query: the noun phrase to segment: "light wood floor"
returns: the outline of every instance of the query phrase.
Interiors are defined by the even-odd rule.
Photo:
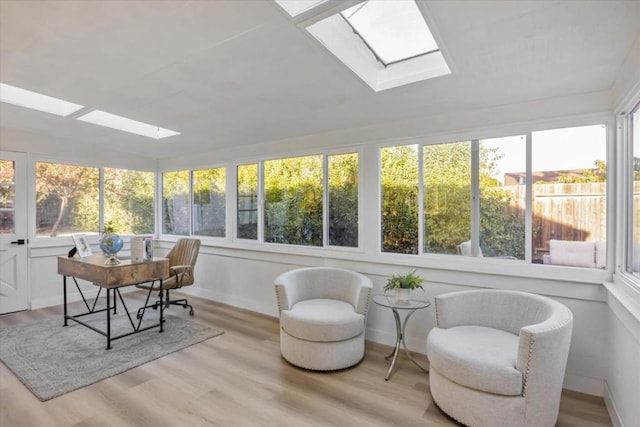
[[[45,402],[40,402],[4,365],[0,363],[0,427],[110,426],[422,426],[459,426],[438,409],[429,396],[429,377],[403,357],[398,370],[387,383],[384,379],[389,363],[383,359],[390,351],[389,347],[367,342],[366,358],[354,368],[332,373],[316,373],[295,368],[282,359],[279,352],[278,324],[276,319],[228,306],[190,297],[196,311],[195,321],[224,330],[224,334],[92,385]],[[602,399],[573,392],[564,391],[558,426],[568,427],[611,426]],[[31,321],[63,313],[61,306],[0,316],[0,327]],[[187,310],[173,306],[168,313],[188,317]],[[137,293],[126,296],[138,300],[142,297]]]

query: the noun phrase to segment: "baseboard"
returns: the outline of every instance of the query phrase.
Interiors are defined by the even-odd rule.
[[[203,298],[220,303],[247,310],[277,318],[278,315],[277,310],[272,307],[276,307],[275,302],[267,307],[263,304],[259,304],[252,300],[240,298],[221,293],[192,286],[188,288],[183,288],[178,291],[172,291]]]
[[[563,384],[564,389],[570,390],[599,397],[603,397],[603,379],[597,379],[571,373],[566,373]]]
[[[606,381],[604,383],[604,399],[605,405],[612,423],[613,427],[625,427],[621,417],[618,411],[614,400],[610,390]]]

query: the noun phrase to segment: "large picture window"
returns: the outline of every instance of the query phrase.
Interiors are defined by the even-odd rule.
[[[163,218],[162,229],[163,234],[190,235],[189,207],[191,203],[190,198],[190,172],[186,170],[181,171],[169,172],[162,173],[162,216]]]
[[[470,229],[471,165],[471,142],[458,142],[454,143],[424,146],[423,151],[424,216],[424,252],[428,253],[453,254],[457,253],[459,245],[470,240]]]
[[[525,260],[526,172],[526,138],[523,134],[518,136],[479,140],[479,190],[480,194],[479,219],[480,232],[479,236],[480,250],[478,254],[487,257],[513,258]]]
[[[328,204],[329,208],[328,223],[329,245],[348,247],[358,247],[358,155],[353,153],[328,156]]]
[[[606,268],[606,172],[606,126],[596,125],[533,132],[524,135],[421,146],[410,145],[382,148],[381,153],[381,185],[382,251],[408,254],[429,253],[498,258],[575,267]],[[419,192],[423,195],[422,205],[416,203]],[[418,235],[423,237],[423,245],[418,249]],[[422,180],[418,183],[417,174],[421,168]],[[527,162],[528,146],[533,154]],[[559,151],[572,155],[558,155]],[[534,166],[527,171],[529,162]]]
[[[381,250],[385,252],[411,254],[418,254],[418,248],[418,149],[418,145],[404,145],[406,146],[389,147],[381,149],[381,213],[381,221],[382,235]]]
[[[533,252],[535,262],[541,259],[545,264],[585,267],[605,268],[606,264],[606,182],[607,178],[606,161],[606,129],[604,125],[589,126],[549,130],[532,133],[533,238]]]
[[[43,162],[36,162],[36,236],[43,237],[52,237],[68,235],[76,233],[99,234],[99,168]]]
[[[323,174],[322,155],[264,161],[264,190],[265,194],[264,215],[264,242],[317,246],[323,246]]]
[[[212,169],[200,170],[193,171],[193,234],[197,235],[219,237],[225,237],[225,226],[226,210],[225,196],[226,174],[225,168],[216,168]]]
[[[127,235],[138,234],[152,234],[154,230],[154,202],[155,174],[151,172],[106,168],[103,170],[104,192],[104,224],[116,233]]]
[[[258,234],[258,164],[238,165],[237,172],[237,237],[240,239],[246,239],[257,240]]]

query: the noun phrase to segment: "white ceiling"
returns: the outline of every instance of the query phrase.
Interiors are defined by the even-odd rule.
[[[450,60],[453,74],[376,93],[297,25],[272,0],[150,1],[42,1],[0,0],[0,81],[6,83],[181,132],[180,136],[157,141],[61,117],[0,103],[0,125],[4,128],[49,136],[85,147],[92,145],[108,146],[121,152],[160,158],[263,143],[288,138],[403,119],[525,102],[544,98],[610,90],[629,51],[640,34],[640,0],[591,1],[425,1],[441,46]]]

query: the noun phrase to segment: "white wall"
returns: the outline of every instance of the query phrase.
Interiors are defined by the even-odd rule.
[[[615,426],[640,427],[640,297],[640,290],[629,286],[622,277],[617,277],[615,283],[606,284],[608,292],[607,346],[607,353],[605,377],[605,401]]]
[[[158,161],[150,157],[137,156],[131,154],[123,155],[106,147],[89,144],[83,148],[63,140],[56,139],[46,135],[42,135],[0,127],[0,149],[7,151],[14,151],[27,153],[34,158],[41,159],[51,159],[57,161],[71,163],[77,162],[83,165],[97,165],[101,166],[148,170],[157,170]]]

